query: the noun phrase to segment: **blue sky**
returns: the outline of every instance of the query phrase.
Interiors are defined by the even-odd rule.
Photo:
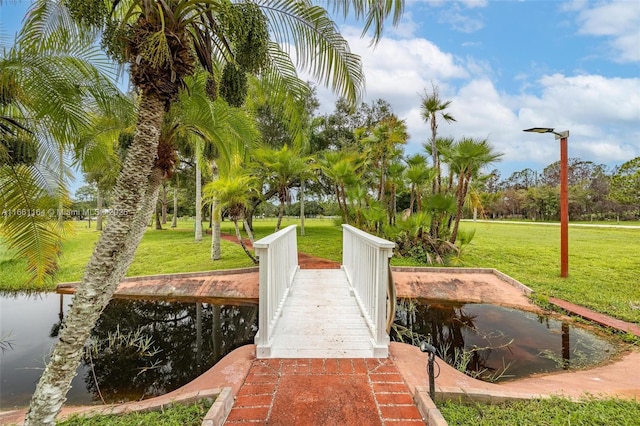
[[[433,84],[437,85],[443,99],[452,100],[450,111],[458,121],[450,125],[441,122],[438,133],[443,136],[488,138],[496,150],[504,153],[503,161],[495,165],[506,179],[512,172],[528,167],[539,171],[559,158],[559,147],[553,136],[523,133],[522,129],[537,126],[570,131],[569,156],[613,167],[640,155],[640,0],[595,1],[526,1],[446,0],[430,1],[406,0],[406,10],[401,24],[395,28],[387,27],[384,37],[374,49],[369,44],[369,39],[360,39],[360,29],[352,22],[340,23],[341,32],[349,41],[353,52],[361,56],[367,81],[366,103],[381,97],[390,102],[399,117],[406,120],[411,138],[406,148],[409,153],[421,152],[430,129],[420,116],[420,96]],[[0,13],[2,33],[9,34],[17,28],[29,2],[5,2]],[[328,90],[320,88],[321,112],[331,112],[335,98]]]
[[[505,157],[496,165],[505,179],[513,172],[528,167],[539,171],[559,158],[559,147],[553,136],[524,133],[522,129],[533,127],[549,127],[570,131],[569,156],[613,167],[640,155],[640,1],[427,1],[407,0],[403,21],[397,28],[386,31],[385,36],[375,48],[369,48],[369,40],[359,39],[360,31],[349,24],[341,27],[353,51],[361,55],[367,80],[366,102],[381,97],[391,102],[396,113],[407,122],[411,137],[406,152],[420,152],[429,135],[429,127],[420,117],[420,96],[434,84],[438,86],[441,98],[452,101],[450,112],[457,120],[456,124],[439,124],[439,134],[443,136],[487,138]],[[323,106],[331,110],[330,94],[320,90]]]

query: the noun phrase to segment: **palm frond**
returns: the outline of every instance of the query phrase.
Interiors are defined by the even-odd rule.
[[[291,55],[295,54],[297,65],[309,71],[322,84],[329,87],[352,103],[360,99],[364,86],[364,76],[359,56],[351,53],[347,42],[339,32],[336,25],[331,19],[326,10],[321,7],[311,5],[308,1],[266,0],[257,2],[268,18],[271,33],[277,42],[287,50],[290,45],[295,52],[286,52]]]
[[[5,166],[0,168],[0,205],[2,209],[2,215],[0,219],[0,234],[5,240],[10,250],[16,258],[26,258],[31,283],[40,284],[53,277],[57,269],[57,263],[60,251],[61,233],[52,217],[57,205],[54,199],[43,187],[42,177],[34,168],[26,166]]]

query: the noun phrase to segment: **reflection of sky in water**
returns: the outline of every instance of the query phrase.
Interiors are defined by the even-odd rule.
[[[478,348],[488,348],[477,350],[482,359],[488,374],[503,370],[505,366],[509,365],[502,379],[523,377],[536,373],[557,371],[562,369],[564,363],[568,363],[569,368],[581,368],[588,365],[596,364],[609,358],[615,350],[614,346],[602,338],[582,328],[567,324],[547,316],[540,316],[534,313],[487,304],[467,304],[454,310],[472,319],[473,328],[463,326],[460,330],[466,352]],[[416,311],[416,324],[430,324],[432,319],[441,317],[445,312],[451,312],[451,306],[439,311],[438,306],[426,301],[421,301],[423,308]],[[424,334],[429,334],[429,325],[423,329],[414,331]],[[444,329],[445,336],[451,335],[451,330],[445,324]],[[426,314],[425,318],[419,317]]]
[[[24,405],[25,398],[29,400],[42,373],[52,347],[57,339],[49,337],[52,327],[59,322],[60,295],[53,293],[41,293],[30,296],[21,295],[17,297],[5,296],[0,297],[0,334],[12,343],[12,347],[1,354],[0,369],[0,409],[8,409],[17,403]],[[68,394],[69,400],[75,403],[88,403],[92,400],[86,393],[84,381],[84,368],[80,366],[78,375],[72,380],[72,387]],[[63,300],[63,308],[65,313],[71,301],[71,296],[66,295]]]

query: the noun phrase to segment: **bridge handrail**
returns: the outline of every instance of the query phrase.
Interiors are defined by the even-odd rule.
[[[380,238],[367,233],[347,224],[343,224],[343,267],[360,307],[374,338],[374,353],[384,354],[384,351],[388,350],[389,338],[386,328],[387,290],[389,283],[389,260],[392,256],[395,243]]]
[[[272,337],[274,328],[283,308],[284,303],[288,295],[293,279],[298,268],[298,260],[296,230],[296,225],[291,225],[279,231],[255,242],[253,246],[259,259],[259,329],[255,339],[258,357],[269,357]]]

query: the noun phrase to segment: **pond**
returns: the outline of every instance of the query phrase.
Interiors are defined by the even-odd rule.
[[[419,346],[422,341],[429,340],[437,350],[438,356],[461,371],[473,377],[488,381],[496,382],[525,377],[533,374],[580,368],[595,365],[612,357],[619,350],[603,337],[589,330],[546,314],[540,314],[488,304],[467,304],[419,299],[401,299],[398,303],[395,323],[391,338],[396,341],[402,341]]]
[[[138,400],[170,392],[194,379],[235,348],[252,343],[257,329],[258,305],[240,305],[193,302],[189,303],[124,299],[113,299],[93,330],[89,344],[68,394],[68,404],[91,404]],[[536,373],[583,367],[596,364],[611,357],[618,350],[605,339],[587,330],[548,316],[486,304],[453,304],[427,300],[403,299],[399,301],[392,339],[418,345],[429,336],[443,359],[471,376],[490,381],[499,381],[527,376]],[[0,296],[0,409],[6,410],[27,405],[43,370],[72,297],[51,293],[29,295],[15,294]]]
[[[137,400],[170,392],[189,382],[208,369],[233,349],[253,342],[257,327],[257,305],[223,305],[208,303],[185,303],[158,301],[113,299],[104,311],[92,333],[89,344],[68,394],[68,404],[110,403],[129,400]],[[0,409],[4,410],[27,405],[49,357],[50,351],[57,338],[60,323],[71,302],[71,297],[52,293],[41,293],[30,295],[3,295],[0,299],[0,335],[3,341],[0,365]]]

